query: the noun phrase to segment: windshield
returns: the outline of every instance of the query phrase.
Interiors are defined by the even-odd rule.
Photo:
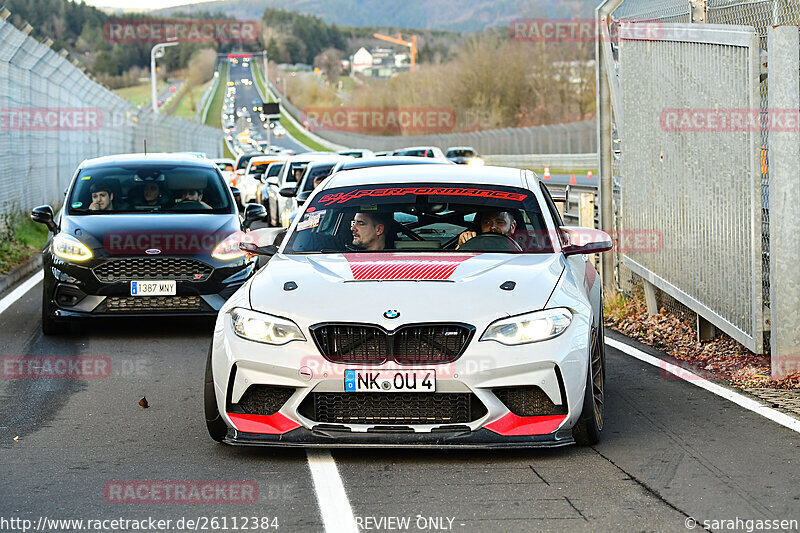
[[[70,214],[144,213],[149,212],[178,213],[196,212],[203,213],[232,213],[232,208],[227,187],[216,170],[192,165],[158,164],[128,166],[107,166],[82,169],[73,188],[68,202]]]
[[[400,150],[394,153],[396,155],[401,156],[424,157],[427,155],[428,151],[427,149],[410,149],[408,150]]]
[[[446,157],[474,157],[476,153],[472,150],[466,149],[457,149],[453,150],[449,150],[446,155]]]
[[[324,178],[328,176],[335,165],[335,163],[327,163],[325,164],[315,165],[309,169],[304,177],[302,191],[309,191],[315,188],[314,182],[320,178]]]
[[[271,177],[278,176],[280,173],[283,167],[284,163],[273,163],[268,167],[267,174],[267,178]]]
[[[417,184],[376,185],[335,188],[320,193],[306,209],[287,242],[284,253],[334,253],[364,251],[401,250],[410,252],[453,251],[525,253],[544,253],[553,251],[549,233],[536,198],[531,191],[507,186],[464,186]]]

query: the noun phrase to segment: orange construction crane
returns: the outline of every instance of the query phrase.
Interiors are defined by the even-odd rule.
[[[411,41],[403,40],[402,34],[398,33],[396,37],[387,36],[377,33],[372,34],[375,38],[408,47],[410,52],[410,72],[414,72],[417,52],[417,35],[411,35]]]

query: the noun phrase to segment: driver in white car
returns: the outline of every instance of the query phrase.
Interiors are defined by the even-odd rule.
[[[492,233],[501,234],[510,238],[516,227],[516,222],[512,214],[507,211],[501,210],[487,211],[478,215],[480,221],[481,233]],[[473,231],[464,231],[459,235],[457,249],[470,239],[476,237],[477,233]]]
[[[382,250],[386,248],[388,218],[377,213],[359,212],[351,223],[351,228],[353,236],[353,245],[360,248],[373,251],[378,250]]]

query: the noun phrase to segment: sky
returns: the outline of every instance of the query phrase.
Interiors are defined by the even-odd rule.
[[[200,3],[204,1],[212,1],[210,0],[85,0],[87,4],[99,7],[105,7],[129,9],[134,8],[143,10],[170,7],[180,5]]]

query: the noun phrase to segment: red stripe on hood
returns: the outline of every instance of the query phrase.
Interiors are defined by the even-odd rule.
[[[449,254],[430,254],[376,253],[352,253],[343,255],[348,262],[355,280],[447,280],[462,262],[478,255],[474,253]]]

